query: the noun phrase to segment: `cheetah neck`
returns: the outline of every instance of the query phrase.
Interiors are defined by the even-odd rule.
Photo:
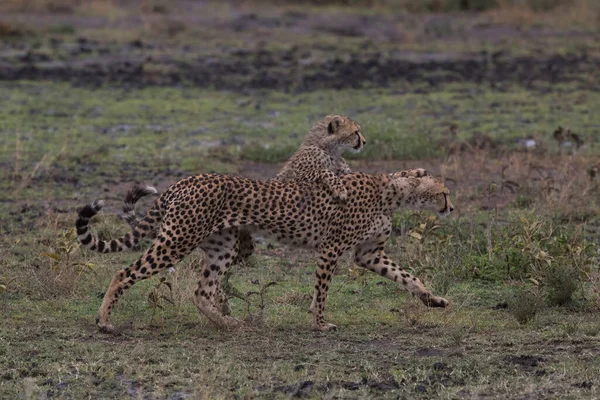
[[[414,188],[412,188],[408,178],[393,178],[393,179],[386,175],[382,175],[382,196],[383,200],[382,203],[386,213],[391,216],[393,213],[402,208],[414,208],[416,197],[414,194]]]

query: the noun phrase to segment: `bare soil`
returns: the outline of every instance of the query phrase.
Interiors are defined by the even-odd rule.
[[[18,21],[25,26],[41,29],[68,26],[75,32],[70,35],[44,35],[31,40],[5,40],[0,45],[0,80],[54,80],[94,86],[109,84],[132,86],[182,84],[231,90],[267,89],[308,91],[325,88],[339,89],[389,85],[395,82],[423,85],[423,90],[448,82],[471,82],[498,85],[512,83],[530,87],[538,83],[577,82],[591,90],[600,90],[598,80],[590,79],[600,68],[600,58],[594,46],[588,43],[590,35],[573,29],[560,32],[550,31],[541,27],[515,27],[495,23],[488,18],[440,15],[360,15],[338,11],[303,12],[295,10],[260,8],[254,10],[232,7],[226,14],[212,3],[178,1],[167,15],[141,15],[134,9],[128,17],[115,20],[105,18],[74,15],[46,15],[24,14],[0,16],[0,23]],[[89,29],[141,31],[135,40],[104,40]],[[523,53],[510,45],[521,39],[533,44],[533,50]],[[567,46],[547,46],[557,38]],[[461,42],[477,43],[470,48],[460,48]],[[428,43],[435,43],[439,50],[427,50]],[[578,44],[569,45],[571,39]]]

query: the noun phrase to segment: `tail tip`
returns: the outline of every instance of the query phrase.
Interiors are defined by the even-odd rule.
[[[148,195],[153,194],[158,194],[158,190],[155,188],[151,186],[145,186],[144,188],[144,192],[148,194]]]
[[[105,202],[104,200],[97,200],[92,203],[92,208],[95,212],[99,212],[102,208],[104,206]]]

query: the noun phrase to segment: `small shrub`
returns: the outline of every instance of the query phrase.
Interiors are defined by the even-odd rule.
[[[90,273],[95,273],[94,265],[86,262],[82,262],[78,256],[79,246],[75,229],[71,228],[58,237],[54,246],[48,252],[40,253],[40,261],[33,272],[36,279],[42,292],[50,296],[57,296],[71,294],[77,287],[83,275]]]
[[[461,326],[453,326],[449,327],[445,333],[449,335],[450,340],[453,345],[458,346],[462,345],[465,339],[467,338],[470,331],[467,327]]]
[[[542,300],[538,289],[525,286],[520,286],[515,292],[509,302],[509,308],[510,312],[519,323],[519,324],[524,325],[528,323],[535,318],[536,315],[542,306]]]
[[[571,337],[575,335],[579,332],[581,331],[581,327],[579,323],[571,321],[568,321],[562,324],[562,330],[565,335],[569,337]]]
[[[26,31],[9,22],[0,21],[0,37],[17,37],[22,36],[26,34]]]
[[[70,35],[75,33],[76,31],[75,27],[71,24],[65,23],[61,24],[59,24],[51,26],[48,30],[50,34],[51,33],[63,35]]]
[[[245,323],[250,326],[254,326],[261,327],[264,323],[264,310],[266,306],[266,302],[265,297],[268,288],[276,284],[276,282],[269,282],[263,285],[262,284],[260,291],[250,291],[245,294],[243,299],[242,299],[245,303],[245,312],[246,316],[244,319]],[[252,312],[252,304],[250,298],[255,295],[259,298],[258,303],[255,307],[256,312]]]
[[[260,162],[282,162],[288,159],[294,153],[297,148],[297,146],[288,145],[290,146],[265,147],[257,144],[243,147],[240,154],[241,159]]]
[[[141,12],[145,13],[156,14],[168,14],[171,10],[172,5],[170,1],[164,0],[146,0],[141,7]]]
[[[148,306],[152,309],[152,315],[151,322],[153,321],[156,314],[160,312],[162,317],[162,312],[167,304],[175,305],[172,296],[172,284],[168,282],[165,276],[159,278],[157,283],[153,285],[150,291],[147,296],[147,302]]]
[[[584,325],[581,329],[583,333],[587,336],[589,336],[594,337],[599,335],[600,333],[600,324],[596,323],[594,324],[590,324]]]
[[[545,282],[547,290],[547,294],[548,300],[551,305],[563,306],[570,303],[573,295],[578,288],[580,279],[577,273],[567,266],[561,265],[557,265],[548,270],[547,276]]]

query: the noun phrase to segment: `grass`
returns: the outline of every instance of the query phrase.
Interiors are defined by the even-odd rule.
[[[578,133],[586,144],[581,154],[595,154],[597,146],[592,133],[600,123],[596,114],[588,112],[600,103],[600,95],[572,86],[564,86],[548,93],[514,87],[497,90],[465,85],[449,84],[440,91],[398,94],[395,89],[325,90],[294,95],[275,92],[251,95],[187,88],[148,88],[139,90],[74,88],[67,84],[23,82],[4,84],[0,101],[0,117],[3,121],[0,145],[0,155],[4,164],[3,185],[15,199],[36,198],[58,195],[59,190],[92,187],[100,174],[126,181],[151,178],[164,171],[177,171],[181,174],[204,172],[237,172],[240,161],[281,162],[288,158],[301,141],[312,122],[324,116],[323,110],[351,116],[361,124],[369,144],[357,159],[362,160],[415,160],[437,157],[477,145],[477,137],[484,137],[496,148],[519,149],[519,140],[532,137],[538,141],[540,148],[551,154],[559,152],[551,134],[558,125],[563,125]],[[453,123],[456,128],[453,133],[449,128]]]
[[[91,320],[101,300],[92,293],[101,292],[114,268],[133,259],[131,255],[102,256],[85,252],[77,255],[97,267],[69,296],[48,297],[28,292],[36,282],[19,282],[14,289],[3,295],[2,312],[5,318],[1,328],[0,364],[4,365],[0,393],[9,398],[29,393],[31,397],[56,395],[60,397],[185,396],[218,398],[245,397],[274,397],[305,393],[308,397],[409,396],[417,398],[446,398],[461,394],[473,397],[486,395],[507,396],[532,390],[540,396],[555,393],[580,398],[592,398],[596,395],[598,359],[590,352],[599,341],[595,312],[583,310],[573,313],[563,308],[545,308],[524,328],[505,310],[493,308],[510,294],[505,284],[454,283],[447,293],[454,306],[444,311],[428,311],[392,283],[371,275],[356,277],[346,271],[350,264],[342,265],[332,287],[328,310],[329,318],[338,324],[338,333],[322,334],[309,331],[310,317],[307,312],[313,267],[303,252],[296,255],[302,267],[284,266],[276,251],[261,247],[252,268],[239,270],[232,281],[241,291],[256,290],[273,279],[278,283],[267,290],[265,324],[255,331],[221,332],[197,314],[190,301],[198,255],[192,257],[166,278],[173,283],[172,304],[165,304],[163,311],[152,309],[146,299],[158,279],[147,280],[133,287],[114,312],[119,333],[112,337],[97,333]],[[244,305],[234,299],[234,314],[244,318]]]
[[[590,352],[598,343],[598,291],[593,258],[595,249],[585,240],[581,223],[591,224],[598,211],[598,183],[586,172],[597,160],[598,149],[592,134],[600,122],[588,109],[599,102],[597,94],[574,85],[555,86],[553,91],[507,86],[502,90],[458,84],[420,93],[395,88],[308,92],[292,96],[272,91],[254,95],[189,88],[88,89],[58,83],[22,82],[3,84],[0,112],[3,123],[1,150],[3,163],[2,228],[0,295],[2,314],[0,357],[0,397],[196,396],[269,398],[293,395],[355,397],[408,396],[418,398],[505,396],[532,392],[540,396],[597,397],[597,358]],[[368,143],[364,153],[350,161],[356,169],[387,171],[422,165],[450,179],[457,216],[440,222],[425,214],[398,214],[387,252],[453,303],[447,311],[427,310],[388,281],[355,270],[347,259],[340,266],[329,298],[327,315],[340,329],[328,336],[311,332],[308,308],[314,263],[307,254],[262,245],[251,268],[234,273],[233,284],[244,292],[258,289],[272,280],[278,284],[267,289],[264,317],[253,332],[221,332],[198,315],[190,300],[200,255],[195,255],[167,277],[173,292],[153,278],[132,288],[114,313],[117,336],[97,334],[93,321],[103,291],[115,269],[135,261],[138,252],[103,256],[80,251],[69,234],[77,207],[99,196],[108,198],[108,208],[94,228],[110,238],[125,232],[126,224],[111,215],[134,179],[158,185],[161,189],[181,175],[211,171],[231,172],[267,176],[277,168],[263,162],[284,159],[326,107],[332,112],[349,115],[361,123]],[[551,134],[558,125],[568,126],[586,142],[578,153],[555,142]],[[518,139],[535,136],[539,147],[530,151],[521,150]],[[478,148],[476,138],[483,134],[493,142],[493,148]],[[234,299],[234,316],[246,317],[246,305]],[[537,293],[535,311],[523,300],[529,292]],[[256,298],[250,310],[257,312]]]
[[[553,226],[552,217],[515,209],[515,214],[492,231],[492,252],[488,253],[486,226],[474,225],[472,244],[468,243],[469,219],[435,220],[429,214],[399,215],[395,231],[408,234],[393,237],[387,249],[393,258],[422,278],[435,291],[452,300],[450,309],[428,310],[390,281],[356,270],[347,257],[341,262],[328,299],[327,318],[338,325],[339,332],[322,334],[310,331],[309,307],[314,267],[310,253],[261,244],[249,268],[237,268],[231,283],[242,292],[258,291],[270,282],[277,283],[266,290],[264,317],[257,318],[258,298],[252,298],[253,330],[222,332],[196,313],[191,301],[201,254],[195,253],[178,265],[174,273],[137,283],[116,307],[112,320],[118,328],[117,335],[98,334],[92,321],[113,271],[136,260],[138,252],[104,255],[81,250],[69,230],[74,213],[39,215],[35,231],[4,239],[1,246],[4,268],[0,281],[8,283],[0,295],[0,306],[5,319],[0,329],[0,365],[4,366],[0,389],[1,397],[30,396],[90,397],[188,396],[209,398],[303,396],[447,398],[460,395],[474,398],[486,395],[499,398],[529,392],[543,397],[555,393],[574,398],[595,398],[600,383],[595,372],[599,363],[593,352],[600,339],[595,294],[586,277],[593,258],[592,248],[576,248],[586,244],[574,225]],[[553,299],[555,275],[545,275],[555,261],[564,267],[581,268],[581,280],[568,276],[578,286],[567,306],[555,307]],[[93,226],[102,236],[113,237],[127,230],[123,222],[106,213]],[[232,299],[233,314],[240,318],[249,318],[243,301]],[[518,255],[505,270],[504,255],[512,252]],[[487,212],[476,213],[476,221],[485,221]],[[165,277],[171,288],[159,284]],[[63,270],[72,278],[61,280]]]
[[[0,82],[0,386],[0,398],[441,398],[598,398],[600,281],[597,264],[600,180],[588,172],[597,167],[600,97],[594,68],[555,82],[533,69],[532,80],[436,83],[398,79],[381,86],[369,81],[354,89],[266,90],[245,87],[262,71],[258,66],[251,74],[234,76],[238,89],[197,88],[193,81],[149,86],[122,84],[75,85],[47,80]],[[126,224],[114,215],[134,180],[154,185],[162,190],[181,176],[212,171],[265,178],[273,175],[299,144],[312,123],[327,114],[346,114],[360,123],[368,143],[361,154],[348,157],[353,169],[379,173],[421,166],[446,178],[456,210],[452,219],[438,220],[426,213],[397,213],[386,253],[452,303],[447,310],[428,310],[392,283],[353,266],[348,255],[339,265],[328,299],[326,315],[339,331],[326,334],[311,331],[309,309],[315,264],[311,253],[262,242],[248,267],[236,269],[230,282],[243,293],[265,289],[263,315],[258,296],[251,297],[250,309],[241,299],[232,299],[233,315],[248,320],[252,330],[221,331],[200,316],[190,300],[202,255],[196,252],[178,265],[175,272],[141,282],[128,291],[113,314],[117,335],[98,334],[93,320],[114,271],[135,261],[141,252],[101,255],[79,249],[72,234],[76,210],[93,199],[105,198],[108,206],[92,226],[103,238],[125,234]],[[230,3],[203,10],[206,21],[195,21],[197,4],[157,1],[121,5],[111,1],[36,0],[10,3],[16,13],[0,13],[1,63],[20,66],[43,59],[85,61],[126,53],[144,58],[143,73],[160,78],[198,57],[214,57],[225,62],[261,62],[261,54],[306,54],[293,60],[371,59],[367,47],[383,61],[400,53],[411,56],[507,52],[505,57],[585,54],[591,66],[599,52],[594,3],[575,1],[544,13],[533,9],[553,2],[497,2],[500,7],[480,13],[420,14],[390,13],[390,7],[409,7],[408,2],[380,2],[368,9],[331,5],[293,7],[279,2],[244,2],[235,14]],[[571,130],[585,142],[580,149],[552,137],[558,125]],[[450,0],[409,4],[447,12],[458,4]],[[331,22],[330,31],[307,26],[321,18]],[[336,21],[365,30],[339,31]],[[233,57],[241,49],[250,49],[251,58]],[[310,62],[299,72],[311,77]],[[452,73],[442,68],[430,76]],[[150,198],[138,208],[147,209]]]

